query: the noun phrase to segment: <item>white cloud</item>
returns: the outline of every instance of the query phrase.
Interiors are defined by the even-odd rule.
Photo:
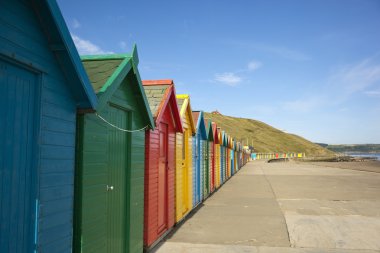
[[[374,59],[368,58],[355,65],[347,66],[340,68],[330,79],[330,83],[335,87],[341,88],[345,93],[344,95],[348,96],[354,93],[364,91],[369,88],[377,84],[380,85],[380,64],[372,62]]]
[[[380,91],[372,90],[370,91],[365,91],[364,94],[371,97],[380,97]]]
[[[282,108],[289,111],[308,113],[319,108],[328,106],[330,107],[344,104],[348,100],[359,93],[372,97],[380,97],[380,90],[376,88],[380,86],[380,64],[375,62],[376,55],[372,58],[368,58],[355,64],[344,66],[339,68],[331,75],[327,79],[326,83],[320,85],[314,94],[298,99],[292,101],[288,101],[283,104]]]
[[[214,81],[215,81],[231,86],[235,86],[239,84],[242,80],[242,78],[234,73],[230,72],[227,72],[223,73],[219,73],[215,74]]]
[[[245,79],[244,76],[246,76],[248,72],[252,72],[256,70],[262,66],[262,63],[258,61],[254,60],[251,60],[247,65],[247,67],[233,72],[216,73],[212,82],[217,82],[225,84],[231,86],[236,86]]]
[[[262,63],[258,61],[252,60],[254,61],[249,62],[247,67],[249,71],[254,71],[261,67],[262,65]]]
[[[77,29],[81,27],[81,24],[75,17],[72,22],[72,27],[75,29]]]
[[[71,34],[72,37],[78,51],[80,55],[93,54],[111,54],[114,52],[106,51],[102,50],[100,47],[92,43],[91,41],[83,39],[77,36],[78,35]]]
[[[262,46],[261,49],[270,53],[276,54],[282,57],[290,60],[299,61],[306,61],[311,60],[311,57],[301,52],[283,47],[278,47]]]

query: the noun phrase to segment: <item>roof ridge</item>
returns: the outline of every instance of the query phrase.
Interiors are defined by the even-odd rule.
[[[132,58],[132,55],[128,54],[103,54],[99,55],[84,55],[80,56],[82,62],[83,61],[87,61],[108,60],[120,60],[128,58]]]
[[[171,79],[161,79],[159,80],[142,80],[142,84],[145,86],[147,86],[152,85],[150,86],[159,85],[174,85],[174,81]]]

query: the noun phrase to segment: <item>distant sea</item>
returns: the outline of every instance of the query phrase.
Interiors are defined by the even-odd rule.
[[[377,160],[380,160],[380,153],[356,153],[346,152],[345,154],[350,156],[357,157],[376,157]]]

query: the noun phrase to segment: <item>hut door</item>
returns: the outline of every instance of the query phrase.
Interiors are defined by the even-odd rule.
[[[182,186],[183,184],[182,193],[183,193],[182,200],[183,201],[182,206],[182,214],[186,213],[188,209],[188,185],[188,154],[189,150],[188,152],[189,139],[188,141],[189,136],[188,129],[185,129],[183,134],[183,138],[182,157]]]
[[[199,148],[198,146],[199,155],[199,159],[198,163],[199,167],[199,179],[198,183],[199,191],[199,201],[202,201],[203,197],[203,183],[204,179],[203,166],[204,161],[203,160],[203,141],[199,136],[198,142]]]
[[[208,161],[207,163],[208,157],[208,147],[207,149],[208,142],[204,140],[203,142],[202,140],[203,150],[203,196],[206,197],[208,193],[208,186],[207,188],[208,182]]]
[[[210,162],[210,169],[211,173],[210,184],[210,191],[213,191],[214,189],[215,181],[215,177],[214,172],[215,174],[214,159],[214,143],[212,142],[210,142],[210,158],[209,156]]]
[[[36,180],[37,171],[36,166],[37,134],[36,132],[39,121],[39,117],[36,112],[38,95],[38,80],[36,75],[26,70],[4,62],[0,60],[0,93],[3,97],[0,101],[0,199],[0,252],[10,252],[14,253],[23,252],[34,252],[34,237],[36,214],[36,191],[37,187]]]
[[[126,211],[126,205],[129,192],[127,192],[127,180],[129,168],[128,155],[128,141],[129,143],[128,133],[119,130],[109,126],[108,134],[109,156],[108,165],[108,180],[106,188],[107,192],[107,252],[118,253],[125,252],[126,248],[125,242],[128,237],[126,234],[126,219],[128,215]],[[126,129],[130,129],[129,113],[127,111],[111,106],[109,106],[109,121],[121,128]]]
[[[167,155],[168,147],[168,128],[167,124],[161,123],[159,132],[160,134],[160,143],[159,141],[160,149],[159,156],[158,179],[158,233],[160,233],[167,228],[167,220],[168,204],[167,198],[168,193],[167,188],[168,190],[167,183],[167,171],[168,159]]]
[[[196,171],[196,175],[193,175],[193,177],[196,176],[195,183],[196,181],[196,189],[193,190],[197,193],[195,195],[196,197],[196,201],[194,202],[199,203],[200,201],[200,181],[201,183],[200,171],[201,168],[200,163],[201,155],[200,150],[201,152],[200,143],[200,133],[199,133],[196,135],[195,142],[196,149],[195,147],[196,157],[196,167],[195,165]]]

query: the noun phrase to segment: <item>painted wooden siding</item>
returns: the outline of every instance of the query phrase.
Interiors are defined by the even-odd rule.
[[[175,197],[176,201],[176,222],[180,221],[191,209],[192,205],[192,171],[191,166],[186,165],[188,181],[188,186],[183,185],[183,177],[186,175],[182,168],[182,152],[183,138],[182,133],[177,133],[176,136],[176,175],[175,179],[176,183],[176,193]],[[189,158],[189,154],[186,154],[186,164],[193,161]],[[192,138],[189,138],[189,143],[192,143]],[[186,191],[187,199],[184,195]],[[184,123],[185,130],[186,128]],[[191,145],[189,148],[191,149]]]
[[[220,177],[221,173],[220,158],[220,146],[219,144],[215,144],[215,154],[214,158],[215,170],[215,187],[218,188],[220,187]]]
[[[238,153],[237,151],[234,152],[235,158],[234,157],[235,161],[235,173],[239,170],[239,166]]]
[[[225,150],[226,154],[226,179],[229,179],[230,177],[230,167],[231,169],[230,162],[230,148],[229,150],[230,144],[230,138],[227,134],[226,137],[226,146]]]
[[[116,246],[107,241],[107,229],[109,229],[107,207],[103,204],[107,202],[108,166],[110,166],[110,148],[113,144],[109,135],[109,127],[93,115],[86,115],[81,117],[78,136],[78,165],[76,181],[75,247],[73,252],[118,252],[123,249],[115,249]],[[124,249],[128,252],[141,252],[143,247],[144,183],[145,139],[145,131],[127,133],[125,143],[127,152],[124,158],[126,162],[125,174],[126,186],[124,195],[126,199],[124,220],[120,220],[120,224],[124,224],[125,237],[121,238],[124,242]],[[134,109],[137,111],[128,111],[129,125],[123,127],[130,129],[138,129],[142,127],[144,120],[138,110],[140,104],[133,92],[132,77],[129,73],[127,78],[111,98],[112,103]],[[108,105],[98,113],[107,118],[112,106]],[[123,122],[117,122],[118,126]]]
[[[168,191],[169,198],[168,199],[168,225],[169,227],[173,227],[175,223],[175,190],[176,192],[175,184],[176,162],[176,133],[172,132],[169,132],[169,136],[168,137],[169,139],[168,144],[169,162],[168,183],[169,186]]]
[[[130,177],[130,185],[129,202],[127,202],[127,210],[130,214],[127,218],[127,236],[129,235],[127,242],[127,252],[134,253],[142,252],[143,244],[144,200],[144,177],[145,143],[145,136],[144,132],[133,132],[131,138],[131,165],[129,179]],[[136,118],[136,122],[132,125],[132,129],[137,129],[144,127],[142,119],[137,117],[141,114],[137,112],[133,114]]]
[[[130,156],[130,167],[127,174],[127,178],[129,185],[127,189],[127,210],[126,225],[127,229],[126,240],[126,251],[130,253],[139,253],[143,248],[143,234],[144,212],[144,183],[145,161],[145,132],[142,131],[130,133],[130,143],[128,155]],[[130,71],[118,90],[111,99],[111,100],[119,103],[124,102],[127,107],[133,108],[131,115],[131,129],[140,129],[146,126],[147,119],[143,118],[143,113],[145,109],[141,97],[135,95],[138,94],[136,81],[134,72]]]
[[[199,147],[198,152],[199,150],[199,162],[198,160],[199,171],[200,175],[199,176],[200,181],[199,182],[199,201],[201,202],[203,199],[203,193],[204,175],[204,150],[203,141],[199,136],[199,141],[198,143]]]
[[[157,128],[153,131],[149,130],[146,132],[146,136],[145,143],[146,141],[145,162],[145,185],[144,202],[145,206],[144,215],[144,245],[148,246],[153,243],[157,236],[158,224],[158,216],[157,218],[158,210],[158,170],[159,148],[159,129]]]
[[[0,52],[14,52],[16,57],[20,59],[33,59],[33,67],[42,71],[39,75],[41,86],[41,94],[39,103],[41,115],[36,119],[37,126],[39,121],[38,169],[39,185],[37,196],[39,200],[38,214],[37,243],[38,252],[70,252],[72,243],[73,189],[74,174],[76,107],[73,97],[67,87],[68,82],[56,60],[55,55],[49,50],[50,46],[36,16],[27,1],[13,1],[0,1]]]
[[[153,131],[146,131],[145,168],[145,197],[144,204],[145,202],[144,211],[144,246],[148,247],[154,243],[159,237],[169,229],[174,226],[175,220],[175,200],[174,202],[175,194],[174,180],[175,172],[175,130],[172,123],[171,111],[167,106],[161,122],[168,125],[168,148],[167,152],[168,157],[167,180],[167,227],[163,230],[159,232],[158,221],[158,191],[159,151],[160,144],[159,133],[160,128],[157,128]]]
[[[234,160],[235,156],[235,153],[233,149],[230,150],[231,167],[231,176],[233,176],[235,172],[235,158]]]
[[[191,212],[192,204],[193,191],[192,184],[192,133],[190,123],[190,117],[187,110],[182,118],[183,128],[188,132],[187,145],[188,145],[187,150],[185,157],[185,171],[183,171],[182,166],[182,145],[184,145],[183,140],[183,133],[177,133],[176,136],[176,220],[177,222],[183,218],[190,210]],[[187,175],[187,186],[183,184],[183,177]]]
[[[78,147],[75,192],[76,209],[75,216],[75,239],[74,252],[96,252],[96,250],[106,252],[106,243],[107,219],[106,220],[107,207],[102,203],[106,203],[107,193],[105,190],[107,183],[108,140],[107,127],[103,124],[93,115],[81,115],[78,119]],[[85,214],[85,218],[81,217]]]
[[[193,191],[192,202],[192,207],[195,207],[197,204],[197,186],[198,180],[197,182],[198,175],[196,163],[197,159],[197,149],[196,145],[197,141],[197,137],[196,135],[192,137],[192,187]]]
[[[202,183],[203,199],[207,198],[209,193],[208,187],[209,177],[208,178],[209,172],[207,160],[208,158],[208,152],[207,145],[208,141],[206,140],[201,140],[202,146],[202,157],[203,159],[201,161],[202,165],[203,177]]]
[[[221,143],[220,148],[220,159],[221,175],[221,184],[223,184],[225,180],[225,152],[224,147]]]
[[[176,161],[175,182],[175,217],[176,222],[180,220],[182,217],[182,198],[183,192],[182,194],[183,189],[182,184],[182,153],[183,137],[183,133],[176,133]]]
[[[212,193],[214,190],[214,178],[213,157],[213,151],[214,145],[213,141],[209,141],[208,144],[208,159],[209,181],[209,186],[208,184],[209,189],[209,193]]]
[[[0,101],[0,113],[1,117],[0,132],[0,228],[0,252],[11,252],[18,253],[31,251],[35,248],[34,237],[37,183],[37,166],[38,162],[35,152],[37,148],[38,139],[37,134],[39,106],[38,92],[40,88],[39,82],[34,73],[4,61],[0,57],[0,93],[3,97]]]
[[[193,138],[193,206],[195,206],[199,204],[203,199],[203,158],[203,147],[202,143],[201,134],[199,131]]]
[[[158,224],[158,218],[156,214],[158,213],[158,206],[157,202],[158,198],[158,194],[157,190],[158,186],[158,176],[159,142],[159,129],[156,128],[154,131],[148,130],[145,134],[145,179],[144,204],[144,244],[149,245],[154,242],[155,237],[157,236]]]

